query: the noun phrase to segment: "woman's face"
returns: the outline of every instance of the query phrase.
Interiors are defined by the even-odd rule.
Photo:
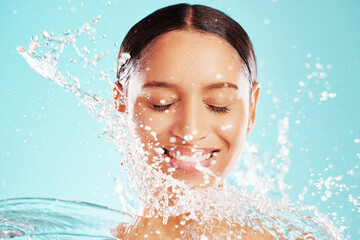
[[[149,163],[153,164],[158,167],[161,171],[187,183],[192,186],[204,186],[214,181],[213,176],[207,180],[201,168],[211,170],[215,175],[223,178],[227,176],[238,160],[244,144],[245,138],[252,128],[255,117],[255,110],[260,86],[255,82],[251,94],[253,99],[249,102],[249,82],[244,76],[239,58],[236,51],[224,40],[216,36],[192,31],[184,31],[176,30],[165,34],[156,39],[151,45],[141,66],[143,75],[137,94],[132,103],[134,121],[137,125],[137,132],[140,137],[146,151],[149,155]],[[133,87],[130,86],[128,91],[134,91]]]

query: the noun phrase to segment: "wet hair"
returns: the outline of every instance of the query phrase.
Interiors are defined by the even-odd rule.
[[[175,30],[188,30],[197,31],[202,33],[214,35],[226,40],[237,52],[240,57],[242,64],[242,68],[250,84],[250,89],[256,80],[257,70],[255,53],[251,42],[246,32],[238,23],[222,12],[206,6],[200,5],[176,4],[157,10],[146,17],[132,27],[125,37],[120,48],[118,59],[117,74],[117,79],[123,84],[129,80],[132,71],[129,71],[129,66],[138,65],[143,56],[145,49],[158,37],[168,32]],[[130,58],[125,61],[122,56],[129,54]]]

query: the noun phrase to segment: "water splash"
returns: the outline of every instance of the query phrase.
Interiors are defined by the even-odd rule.
[[[60,69],[59,59],[64,56],[64,52],[67,47],[73,48],[84,67],[93,66],[110,52],[106,51],[89,59],[90,50],[85,46],[77,46],[77,39],[84,34],[92,36],[88,41],[94,41],[94,31],[93,26],[100,20],[100,16],[96,16],[91,25],[86,23],[80,28],[74,31],[65,31],[62,36],[55,37],[53,33],[43,32],[41,43],[37,35],[33,37],[28,50],[18,46],[18,51],[32,68],[40,75],[65,89],[79,98],[81,102],[98,121],[105,124],[103,134],[116,146],[116,150],[123,155],[122,166],[131,174],[132,184],[127,184],[117,181],[117,192],[126,195],[121,199],[125,208],[131,211],[136,211],[135,206],[128,202],[137,198],[126,190],[131,187],[137,189],[139,201],[151,216],[160,216],[166,221],[169,217],[190,213],[185,220],[205,223],[215,218],[230,224],[247,225],[260,232],[266,230],[274,237],[285,236],[290,239],[301,237],[306,233],[318,239],[343,239],[342,232],[325,215],[321,214],[315,206],[309,206],[301,205],[301,201],[296,204],[291,204],[286,193],[287,185],[284,179],[290,164],[289,153],[291,144],[287,137],[287,133],[289,129],[289,118],[285,117],[279,121],[278,144],[280,149],[274,154],[268,153],[264,154],[265,162],[260,157],[259,150],[252,144],[248,143],[242,159],[237,169],[229,179],[227,185],[219,187],[221,181],[213,187],[196,189],[191,189],[183,182],[161,172],[158,167],[147,163],[147,154],[143,151],[142,144],[134,131],[135,127],[130,114],[121,113],[115,110],[114,103],[80,87],[81,80],[71,74]],[[188,229],[182,235],[183,239],[199,239],[205,233],[212,233],[207,225],[187,225]],[[138,78],[136,66],[130,66],[124,75]],[[113,88],[109,75],[99,70],[100,79],[105,80]],[[119,59],[120,65],[125,64],[131,56],[125,54]],[[206,177],[217,176],[203,168]],[[280,200],[273,200],[268,196],[272,194],[280,196]],[[223,236],[232,236],[230,230],[226,230]],[[274,103],[279,102],[274,94]],[[77,62],[73,56],[69,61]],[[261,223],[256,222],[260,219]]]
[[[1,214],[0,221],[0,239],[16,238],[23,239],[111,239],[115,239],[112,235],[110,227],[115,226],[120,221],[130,221],[131,217],[129,214],[105,207],[89,203],[47,198],[19,198],[17,199],[8,199],[0,201],[0,210]]]

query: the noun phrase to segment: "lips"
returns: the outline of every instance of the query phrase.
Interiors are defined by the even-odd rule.
[[[164,152],[165,161],[166,159],[173,167],[184,172],[198,172],[199,170],[197,166],[208,167],[212,165],[215,160],[216,154],[219,150],[212,148],[189,148],[174,146],[164,147],[165,154]]]

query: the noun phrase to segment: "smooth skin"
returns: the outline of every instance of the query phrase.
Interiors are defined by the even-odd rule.
[[[133,117],[138,126],[137,131],[142,141],[145,145],[145,149],[150,155],[150,161],[159,155],[154,150],[155,143],[159,142],[161,147],[170,146],[178,146],[188,148],[209,148],[217,150],[215,163],[208,168],[219,177],[224,178],[231,172],[240,156],[246,137],[253,127],[255,119],[255,113],[260,87],[259,83],[254,83],[250,93],[249,81],[244,77],[241,61],[236,52],[225,40],[215,36],[194,31],[175,30],[161,36],[151,44],[141,68],[144,75],[139,93],[133,106]],[[192,172],[176,171],[172,173],[174,178],[184,181],[191,186],[195,187],[204,186],[204,176],[202,172]],[[164,173],[173,166],[162,160],[161,168]],[[126,111],[126,106],[118,105],[119,111]],[[151,131],[155,132],[158,140],[155,141]],[[117,86],[121,90],[123,86]],[[119,97],[121,94],[113,94]],[[133,91],[130,86],[129,91]]]
[[[137,126],[137,132],[145,146],[145,150],[149,153],[149,164],[160,159],[154,149],[155,143],[159,143],[160,147],[171,146],[190,148],[206,148],[217,149],[216,162],[208,168],[219,177],[224,179],[234,167],[240,156],[246,137],[253,128],[260,87],[259,83],[254,83],[251,89],[248,81],[244,76],[241,61],[236,51],[224,40],[216,36],[189,30],[175,30],[160,36],[148,47],[146,56],[141,64],[141,70],[144,76],[141,83],[136,85],[142,89],[136,89],[130,86],[128,91],[136,91],[136,96],[134,102],[127,102],[128,105],[117,105],[118,111],[125,112],[131,107],[134,120]],[[198,225],[192,221],[187,221],[185,225],[181,225],[185,216],[170,217],[165,226],[160,218],[135,217],[130,225],[120,223],[115,234],[121,239],[182,239],[181,231],[190,225]],[[240,235],[242,239],[274,239],[268,232],[259,233],[246,226],[235,224],[232,227],[216,219],[207,223],[212,228],[212,232],[220,235],[225,229],[233,231],[233,237]],[[169,163],[160,160],[161,170],[167,174],[171,174],[174,178],[185,181],[190,187],[205,187],[212,184],[214,179],[210,179],[210,183],[204,184],[204,174],[200,172],[189,172],[178,170],[170,173],[166,170],[172,167]],[[121,97],[122,87],[119,83],[114,89],[114,94],[116,103]],[[157,142],[151,133],[156,132]]]

